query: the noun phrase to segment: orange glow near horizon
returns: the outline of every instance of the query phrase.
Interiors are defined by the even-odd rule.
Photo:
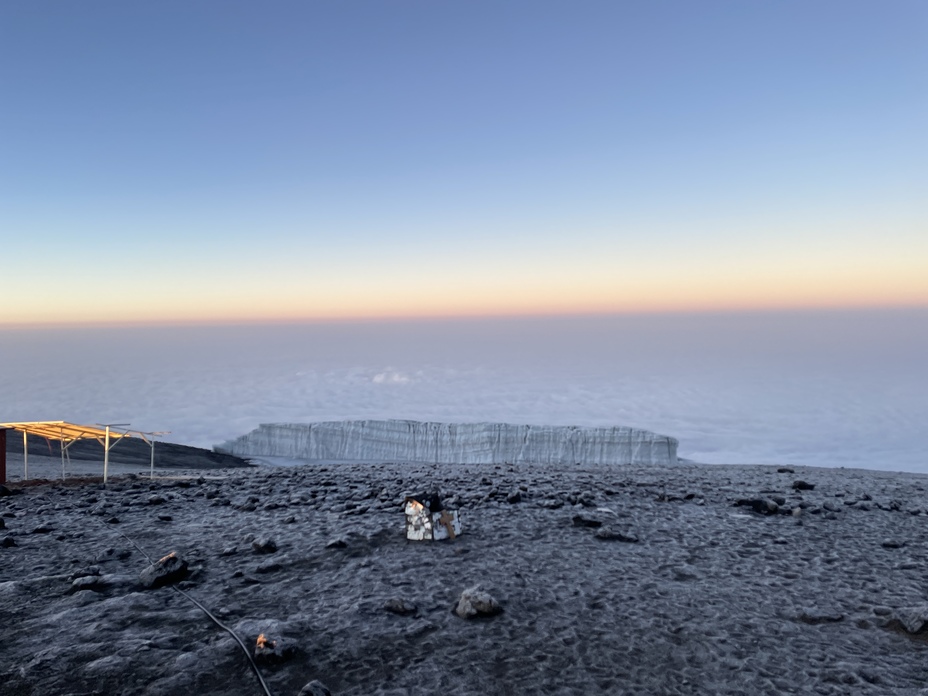
[[[329,265],[309,274],[294,268],[257,268],[251,273],[207,266],[201,273],[179,274],[169,285],[151,275],[118,269],[102,280],[81,278],[81,283],[43,279],[38,286],[31,279],[9,280],[10,289],[33,285],[37,292],[16,297],[16,303],[0,304],[0,326],[147,324],[186,324],[380,320],[482,317],[709,312],[928,306],[928,278],[919,248],[906,259],[894,252],[830,259],[828,248],[800,255],[785,249],[769,248],[745,264],[743,255],[669,254],[656,259],[621,258],[613,254],[566,253],[559,264],[544,256],[515,263],[512,258],[458,259],[442,263]]]

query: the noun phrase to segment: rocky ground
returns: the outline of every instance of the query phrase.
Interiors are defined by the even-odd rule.
[[[187,598],[195,599],[243,640],[274,696],[315,693],[352,694],[928,694],[928,580],[928,476],[851,470],[716,466],[557,468],[530,466],[308,465],[301,467],[214,470],[171,479],[124,475],[106,485],[77,480],[39,485],[12,484],[0,499],[0,695],[49,696],[69,694],[266,694],[235,639]],[[452,542],[406,542],[404,534],[403,498],[435,486],[449,506],[460,510],[464,533]],[[503,609],[494,616],[463,618],[451,611],[464,590],[479,584]],[[176,554],[161,587],[145,569],[172,551]]]

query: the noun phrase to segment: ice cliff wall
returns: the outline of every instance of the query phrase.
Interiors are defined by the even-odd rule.
[[[525,462],[545,464],[676,464],[678,440],[643,430],[621,427],[540,426],[497,423],[443,423],[400,420],[363,420],[298,424],[263,424],[253,431],[216,447],[220,451],[242,456],[274,456],[314,460],[345,460],[440,463],[480,463]]]

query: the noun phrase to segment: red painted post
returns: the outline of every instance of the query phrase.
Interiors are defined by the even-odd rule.
[[[6,484],[6,429],[0,428],[0,484]]]

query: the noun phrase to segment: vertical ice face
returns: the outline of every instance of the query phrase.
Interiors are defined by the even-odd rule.
[[[480,463],[523,462],[545,464],[676,464],[678,440],[643,430],[621,427],[540,426],[497,423],[442,423],[399,420],[363,420],[296,424],[263,424],[250,433],[220,445],[215,449],[241,456],[274,456],[314,460],[345,460],[475,464]]]

